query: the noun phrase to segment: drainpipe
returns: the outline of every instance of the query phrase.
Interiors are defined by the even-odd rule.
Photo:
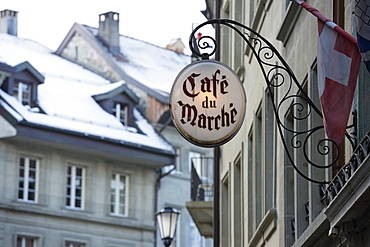
[[[220,159],[220,148],[215,146],[214,151],[214,212],[213,233],[214,247],[220,247]],[[220,25],[216,23],[215,28],[215,37],[217,44],[217,49],[215,55],[215,60],[220,62],[220,47],[221,43],[220,36]],[[220,0],[215,0],[215,19],[220,19]]]

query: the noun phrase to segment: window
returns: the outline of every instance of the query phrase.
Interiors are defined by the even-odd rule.
[[[176,170],[178,171],[182,171],[181,166],[181,149],[176,147],[175,149],[176,153],[176,157],[175,162]]]
[[[189,164],[190,168],[192,163],[193,164],[197,172],[200,177],[204,177],[206,176],[205,172],[206,173],[204,169],[206,168],[202,166],[202,159],[204,155],[200,153],[190,151],[189,154]]]
[[[291,1],[292,0],[286,0],[286,4],[284,5],[286,5],[286,9],[287,9]]]
[[[223,177],[221,181],[220,192],[220,196],[222,199],[220,203],[221,203],[222,212],[220,220],[220,224],[221,228],[220,230],[221,236],[220,235],[221,246],[230,246],[231,237],[230,234],[230,208],[231,204],[230,199],[229,175],[228,173],[227,173],[224,178]]]
[[[253,156],[254,146],[253,126],[252,127],[248,136],[248,147],[247,151],[248,155],[247,165],[248,177],[248,184],[247,188],[248,194],[248,209],[247,213],[248,217],[248,222],[247,226],[248,230],[248,240],[251,240],[252,237],[254,232],[255,228],[253,217],[254,213],[253,208],[254,202],[253,198],[254,194],[253,187],[252,185],[254,184],[255,180],[253,172],[253,166],[255,157]]]
[[[31,85],[26,83],[20,82],[15,82],[13,88],[13,96],[18,99],[18,101],[22,103],[24,105],[31,105]]]
[[[119,103],[116,103],[113,108],[112,111],[116,118],[124,125],[128,125],[128,113],[127,106]]]
[[[20,157],[19,172],[19,182],[18,195],[18,199],[25,201],[32,202],[36,202],[37,200],[38,178],[38,174],[39,160],[35,158],[27,157]]]
[[[111,180],[110,193],[110,213],[116,215],[118,215],[127,216],[128,206],[128,177],[117,173],[116,174],[112,174]]]
[[[65,247],[86,247],[86,244],[82,243],[67,241],[65,243]]]
[[[274,192],[275,182],[274,171],[274,167],[276,167],[275,151],[274,139],[275,133],[274,129],[276,125],[274,121],[275,121],[273,106],[273,99],[274,95],[269,93],[270,92],[265,92],[263,99],[263,114],[262,119],[264,119],[263,126],[263,131],[264,135],[263,140],[264,144],[263,145],[264,148],[262,173],[264,178],[263,189],[265,191],[264,200],[264,213],[268,212],[270,208],[273,208],[275,203],[274,200],[275,197]]]
[[[66,205],[68,208],[77,209],[83,209],[84,199],[84,184],[85,170],[86,169],[72,165],[68,166],[67,177],[67,186]]]
[[[230,37],[232,37],[231,32],[232,34],[232,30],[229,28],[224,28],[220,27],[220,35],[222,46],[226,48],[221,50],[220,58],[221,57],[223,62],[227,64],[231,64],[231,58],[230,56],[232,47]],[[221,13],[221,17],[225,19],[230,19],[230,2],[229,0],[225,0],[222,6],[223,13]]]
[[[230,223],[233,224],[231,229],[232,229],[234,241],[234,246],[244,246],[243,242],[244,240],[244,236],[243,232],[244,228],[244,221],[239,219],[244,219],[243,212],[243,201],[242,170],[242,155],[239,155],[235,162],[233,167],[234,171],[233,170],[234,177],[233,181],[234,185],[233,192],[232,191],[233,196],[234,206],[233,214],[232,216],[234,220]]]
[[[250,25],[252,24],[255,13],[255,0],[251,0],[250,2],[249,15],[250,16],[249,21]]]
[[[267,6],[267,1],[260,3],[260,0],[251,0],[250,3],[250,9],[249,13],[250,17],[250,24],[251,26],[253,22],[256,15],[258,15],[259,10],[260,10],[265,7],[264,5],[266,4]],[[256,18],[260,18],[260,16],[256,16],[258,17]]]
[[[254,138],[255,143],[254,150],[255,157],[253,167],[253,175],[255,178],[253,186],[254,186],[254,204],[256,216],[255,223],[256,229],[261,222],[263,218],[264,214],[262,207],[263,206],[262,201],[263,196],[262,185],[262,162],[263,162],[262,158],[263,148],[261,148],[263,144],[262,143],[262,110],[263,109],[259,108],[256,114],[254,122],[255,123]]]
[[[284,218],[285,218],[285,225],[290,227],[289,232],[285,235],[286,241],[289,246],[293,245],[295,238],[295,221],[294,217],[295,213],[295,209],[293,201],[295,197],[294,186],[295,188],[294,179],[294,169],[289,159],[288,155],[284,154],[284,179],[285,183],[284,190],[284,203],[286,206]],[[294,119],[290,113],[286,113],[284,120],[284,125],[286,128],[284,131],[284,136],[285,142],[290,143],[293,136],[293,134],[290,130],[294,129]],[[287,150],[292,158],[294,153],[292,148]]]
[[[36,247],[37,245],[37,239],[33,237],[25,236],[17,236],[17,242],[16,246],[19,247]]]
[[[113,20],[117,21],[118,19],[118,14],[115,13],[113,16]]]
[[[256,110],[253,119],[253,123],[248,134],[247,143],[247,156],[246,171],[247,187],[240,187],[243,173],[242,159],[236,160],[234,171],[234,192],[235,208],[234,212],[237,214],[238,205],[243,201],[243,190],[245,189],[248,208],[247,212],[248,223],[244,226],[241,222],[240,228],[245,228],[248,235],[248,241],[252,239],[253,235],[257,236],[260,232],[256,235],[256,232],[261,230],[257,227],[268,218],[264,217],[269,213],[271,208],[273,208],[275,198],[274,155],[275,150],[274,141],[274,115],[272,101],[273,100],[269,92],[265,92],[262,97],[262,102]],[[240,212],[235,218],[241,217],[244,212]],[[239,192],[241,198],[238,198],[236,192]],[[234,228],[238,228],[237,222]],[[238,237],[243,241],[243,237]]]
[[[75,48],[75,60],[77,61],[79,57],[79,48],[77,45]]]
[[[254,120],[248,135],[247,160],[247,177],[248,181],[247,190],[248,209],[247,213],[248,223],[247,227],[248,235],[249,242],[255,233],[264,216],[263,201],[264,197],[263,184],[264,181],[262,171],[263,164],[264,160],[262,155],[264,147],[263,136],[265,133],[263,129],[263,121],[262,114],[263,108],[260,106],[254,116]],[[240,169],[241,165],[240,162],[235,168],[235,175],[239,174],[239,181],[241,178],[241,173]]]
[[[345,15],[345,11],[344,0],[333,0],[333,22],[340,26],[340,27],[344,28]]]

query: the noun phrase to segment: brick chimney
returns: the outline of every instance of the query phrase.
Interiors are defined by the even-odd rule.
[[[4,33],[12,35],[17,36],[18,28],[18,22],[17,18],[18,12],[7,9],[0,11],[0,33]]]
[[[112,52],[119,53],[120,49],[119,40],[119,14],[115,12],[109,11],[111,12],[104,13],[99,15],[99,27],[98,34],[109,48]]]

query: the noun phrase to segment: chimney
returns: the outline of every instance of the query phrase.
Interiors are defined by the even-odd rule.
[[[17,16],[18,12],[7,9],[0,11],[0,33],[4,33],[12,35],[17,36],[18,27],[18,23]]]
[[[110,50],[115,53],[119,53],[120,49],[119,40],[119,14],[115,12],[109,11],[111,12],[104,13],[99,15],[99,27],[98,34],[103,40]]]
[[[174,51],[178,53],[184,54],[185,45],[183,43],[181,39],[182,38],[178,38],[176,39],[172,39],[168,45],[167,44],[166,49]]]

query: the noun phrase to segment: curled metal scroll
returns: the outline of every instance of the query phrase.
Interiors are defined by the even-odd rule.
[[[286,112],[282,113],[282,109],[289,109],[288,114],[290,119],[295,122],[308,122],[310,116],[316,115],[318,118],[322,118],[322,113],[307,94],[289,66],[273,45],[258,33],[246,26],[235,21],[226,19],[217,19],[207,21],[197,26],[190,35],[189,46],[194,56],[205,59],[213,55],[217,49],[217,43],[214,38],[207,36],[200,38],[198,42],[194,42],[195,33],[201,28],[206,25],[224,25],[230,28],[239,34],[247,44],[253,54],[259,65],[267,86],[270,95],[274,98],[274,88],[284,89],[283,95],[279,98],[279,102],[275,99],[271,99],[278,129],[287,157],[297,173],[310,182],[321,184],[328,184],[332,181],[323,181],[317,180],[303,173],[294,160],[293,150],[304,158],[304,164],[312,166],[319,169],[324,169],[332,167],[338,160],[340,153],[338,144],[332,140],[327,138],[322,134],[324,129],[324,125],[313,126],[302,129],[295,128],[286,123]],[[350,142],[353,148],[355,147],[354,139],[346,132],[346,137]],[[315,147],[314,150],[317,155],[310,155],[309,147]],[[331,157],[332,162],[325,164],[325,157]],[[311,157],[321,157],[318,162]],[[206,54],[200,51],[208,49]],[[284,104],[288,104],[288,107],[283,108]],[[351,128],[351,125],[346,128]]]

